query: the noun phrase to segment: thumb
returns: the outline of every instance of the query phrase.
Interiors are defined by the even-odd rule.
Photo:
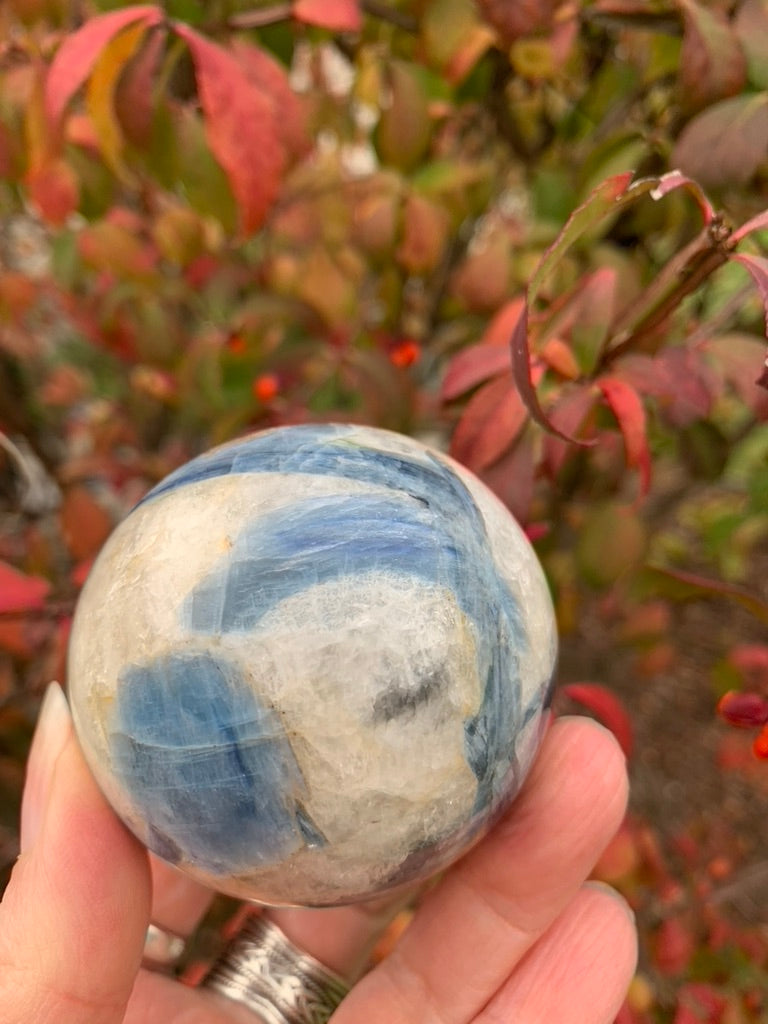
[[[58,684],[52,683],[45,697],[29,759],[22,813],[21,853],[0,906],[0,1002],[3,1024],[120,1024],[140,963],[150,904],[150,879],[147,855],[114,815],[93,780],[77,745],[65,696]]]

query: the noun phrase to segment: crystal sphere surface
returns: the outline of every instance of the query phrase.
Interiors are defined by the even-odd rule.
[[[558,647],[553,612],[542,570],[522,531],[503,505],[481,482],[451,459],[407,437],[371,427],[326,425],[276,428],[219,447],[179,468],[149,492],[109,538],[90,573],[76,611],[69,652],[70,697],[77,734],[95,777],[118,814],[147,847],[194,878],[222,892],[271,904],[323,906],[363,900],[432,875],[463,854],[510,804],[534,758],[543,728]]]

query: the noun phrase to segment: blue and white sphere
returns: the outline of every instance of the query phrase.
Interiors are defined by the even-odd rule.
[[[363,900],[432,875],[464,853],[510,803],[534,759],[546,715],[558,644],[551,601],[536,555],[508,511],[482,483],[451,459],[408,438],[379,429],[335,425],[279,428],[226,444],[182,466],[153,489],[110,537],[91,572],[78,605],[70,646],[70,695],[77,734],[96,779],[120,816],[147,847],[196,879],[222,892],[271,904],[322,906]]]

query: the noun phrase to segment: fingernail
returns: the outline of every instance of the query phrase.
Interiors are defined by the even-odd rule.
[[[584,886],[601,892],[608,895],[620,904],[631,921],[634,924],[636,920],[635,914],[631,906],[622,894],[612,886],[604,882],[597,879],[589,879],[584,884]]]
[[[53,681],[48,687],[42,703],[28,761],[27,774],[22,804],[20,845],[22,853],[31,847],[39,833],[47,804],[57,760],[71,734],[71,718],[66,698],[60,685]]]
[[[575,713],[577,714],[564,714],[556,716],[556,721],[565,723],[574,722],[582,724],[586,722],[590,726],[611,737],[611,739],[617,744],[627,760],[627,754],[614,731],[595,718],[589,715]]]

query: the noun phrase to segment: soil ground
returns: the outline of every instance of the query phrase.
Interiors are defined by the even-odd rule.
[[[765,633],[750,614],[723,601],[696,603],[676,608],[672,639],[678,652],[675,663],[667,672],[648,678],[634,668],[634,655],[618,648],[597,616],[585,615],[579,635],[563,641],[560,679],[602,682],[622,698],[634,727],[635,745],[629,764],[631,784],[631,811],[654,828],[675,875],[685,884],[690,868],[678,852],[680,836],[698,845],[701,867],[716,858],[726,858],[732,867],[714,886],[711,898],[740,924],[768,925],[768,762],[758,761],[751,753],[752,732],[731,729],[718,718],[715,709],[717,697],[712,678],[712,667],[734,643],[765,643]]]

